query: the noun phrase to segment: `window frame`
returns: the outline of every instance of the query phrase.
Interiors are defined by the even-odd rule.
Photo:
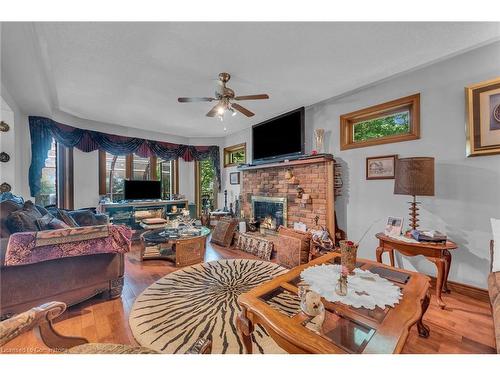
[[[73,147],[69,148],[64,146],[53,138],[55,145],[55,196],[56,194],[55,205],[59,208],[67,209],[71,210],[74,209],[74,185],[73,162]],[[33,197],[35,202],[37,202],[37,197]]]
[[[420,93],[412,95],[373,106],[349,113],[340,116],[340,149],[344,150],[406,141],[420,139]],[[377,118],[391,115],[402,111],[408,109],[410,120],[410,128],[408,133],[386,136],[363,141],[354,142],[354,125],[357,123]]]
[[[197,217],[200,217],[202,213],[202,208],[201,185],[201,174],[200,161],[195,160],[194,170],[195,178],[195,199],[196,211]],[[215,211],[218,207],[218,193],[217,189],[214,183],[214,198],[213,205]]]
[[[245,164],[247,160],[247,158],[246,143],[241,143],[232,146],[226,147],[224,149],[224,168],[228,167],[237,166],[241,164]],[[243,162],[239,163],[231,163],[230,160],[231,154],[238,151],[244,151],[244,155],[245,155]]]
[[[106,176],[106,152],[102,150],[99,150],[99,196],[107,195]],[[172,194],[178,194],[179,186],[179,176],[178,159],[174,159],[176,160],[172,160],[172,176],[173,180],[172,185]],[[125,156],[125,179],[131,180],[133,176],[133,164],[134,154],[129,154]],[[150,163],[149,180],[160,180],[160,178],[157,174],[157,167],[158,159],[156,156],[150,157]]]

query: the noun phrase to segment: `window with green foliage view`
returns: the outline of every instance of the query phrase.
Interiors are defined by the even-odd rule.
[[[395,113],[381,117],[358,122],[353,124],[353,142],[361,142],[374,139],[390,136],[405,134],[410,133],[410,112],[406,110],[401,112]]]

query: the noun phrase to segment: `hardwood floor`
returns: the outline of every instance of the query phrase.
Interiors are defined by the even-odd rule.
[[[139,262],[136,258],[137,251],[135,250],[127,255],[125,285],[121,298],[109,301],[97,297],[70,308],[56,321],[55,328],[64,335],[82,336],[93,342],[108,342],[136,345],[128,324],[128,317],[135,298],[148,286],[163,276],[177,269],[167,261],[152,261]],[[426,339],[419,337],[415,326],[413,327],[403,351],[405,353],[496,353],[491,309],[488,303],[458,293],[444,294],[447,305],[446,310],[440,310],[433,291],[431,303],[424,320],[431,330],[430,337]],[[15,339],[0,349],[3,353],[46,353],[50,351],[30,332]],[[208,244],[205,260],[208,261],[225,258],[256,258],[252,255],[236,250],[231,250]]]

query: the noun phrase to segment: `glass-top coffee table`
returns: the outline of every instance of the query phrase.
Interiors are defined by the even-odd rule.
[[[140,261],[155,259],[159,259],[172,261],[178,268],[203,262],[206,248],[206,237],[210,234],[210,230],[204,226],[182,227],[176,228],[166,228],[150,230],[141,234],[141,239],[142,245],[140,257]]]

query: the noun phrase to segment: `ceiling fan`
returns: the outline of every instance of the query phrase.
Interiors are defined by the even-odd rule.
[[[212,117],[218,116],[221,121],[223,120],[223,116],[226,111],[231,112],[232,116],[236,115],[237,111],[248,117],[254,116],[254,113],[239,104],[234,102],[235,101],[253,100],[264,99],[269,99],[268,94],[263,94],[239,96],[235,96],[235,92],[230,88],[226,86],[231,77],[229,73],[223,72],[218,75],[218,87],[215,93],[215,97],[182,97],[178,98],[179,103],[194,102],[209,102],[216,101],[218,102],[205,116]]]

